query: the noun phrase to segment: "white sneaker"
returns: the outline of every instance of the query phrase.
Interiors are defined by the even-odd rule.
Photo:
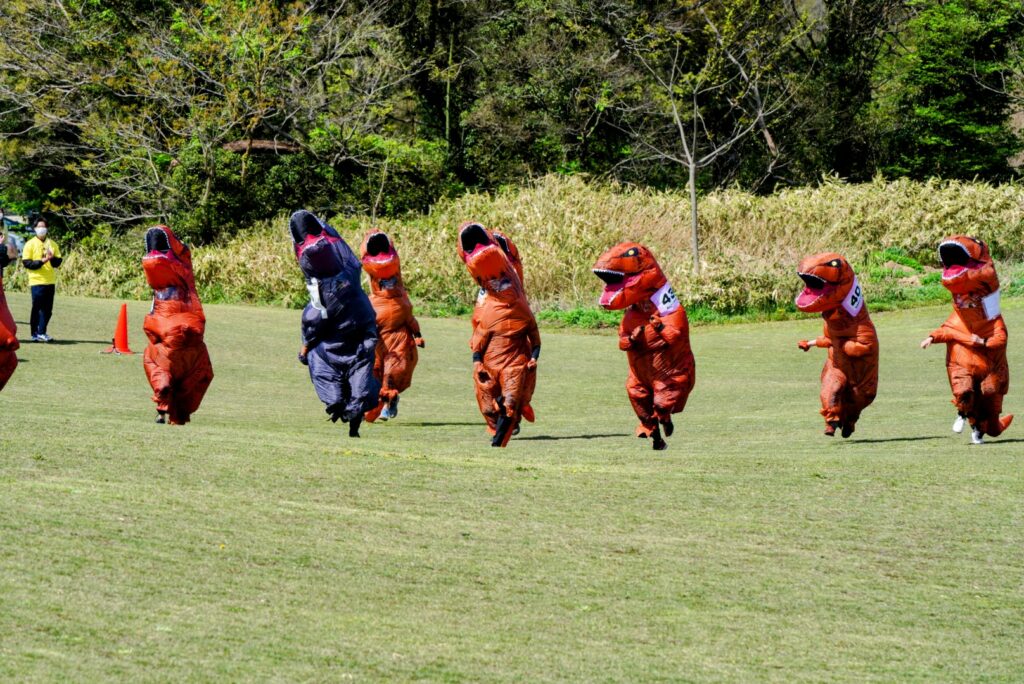
[[[983,444],[983,433],[979,430],[973,428],[971,436],[971,440],[972,444],[977,445]]]
[[[952,425],[952,431],[957,434],[962,433],[965,423],[965,417],[959,414]]]
[[[379,414],[378,420],[386,422],[392,417],[390,412],[390,408],[387,404]]]
[[[52,342],[53,338],[47,334],[41,334],[43,335],[39,335],[40,340],[44,342]]]

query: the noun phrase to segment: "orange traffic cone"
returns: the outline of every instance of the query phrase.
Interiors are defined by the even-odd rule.
[[[102,353],[113,353],[130,355],[135,353],[129,348],[128,339],[127,306],[124,302],[121,306],[114,337],[112,341],[112,345]]]

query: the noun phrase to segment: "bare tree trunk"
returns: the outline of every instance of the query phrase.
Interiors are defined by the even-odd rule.
[[[691,237],[693,257],[693,267],[695,275],[699,275],[700,271],[698,226],[698,219],[697,200],[695,183],[696,175],[696,164],[692,162],[689,165],[689,173],[688,188],[690,201],[691,227]]]

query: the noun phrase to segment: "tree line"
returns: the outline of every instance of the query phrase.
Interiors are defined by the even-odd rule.
[[[332,214],[394,215],[427,209],[440,197],[493,188],[549,173],[580,174],[655,188],[688,188],[692,195],[728,184],[759,192],[816,182],[826,174],[860,182],[875,177],[1014,179],[1024,95],[1024,4],[1019,0],[324,0],[5,0],[0,9],[0,203],[9,208],[49,212],[70,233],[84,235],[102,225],[115,227],[166,220],[189,239],[205,241],[300,205]]]

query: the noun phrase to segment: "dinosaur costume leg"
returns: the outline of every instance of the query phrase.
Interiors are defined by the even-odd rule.
[[[650,387],[637,376],[632,367],[630,367],[626,385],[627,393],[632,406],[640,422],[636,430],[637,436],[649,436],[658,426],[658,421],[655,412],[654,393]]]
[[[692,363],[687,363],[676,372],[669,374],[662,374],[653,380],[653,397],[654,413],[660,422],[670,422],[672,414],[682,412],[686,405],[688,397],[695,384],[695,370]]]
[[[380,394],[380,398],[377,405],[365,414],[364,419],[371,423],[375,422],[379,417],[384,408],[387,403],[385,396],[386,387],[384,381],[385,352],[384,335],[381,335],[381,343],[376,346],[373,370],[374,376],[382,386]]]
[[[843,408],[843,415],[840,421],[844,427],[844,432],[847,436],[852,433],[862,411],[874,401],[877,391],[877,366],[873,374],[869,371],[868,375],[855,381],[848,382],[844,400],[841,404]]]
[[[499,385],[494,379],[497,374],[491,369],[484,367],[489,379],[483,380],[474,373],[474,388],[479,410],[486,421],[488,433],[494,435],[499,413],[499,404],[498,400],[501,396],[501,389]]]
[[[0,391],[6,385],[18,364],[16,351],[20,346],[16,336],[16,325],[7,305],[2,286],[2,281],[0,281]]]
[[[527,357],[524,355],[519,363],[503,367],[498,374],[498,394],[496,398],[500,409],[495,426],[496,430],[501,436],[500,446],[506,446],[512,435],[513,430],[519,423],[522,417],[523,409],[530,401],[536,380],[536,373],[527,368]]]
[[[986,434],[995,437],[999,436],[1009,425],[1012,420],[1012,416],[1000,417],[1002,410],[1003,398],[1009,388],[1008,369],[1004,366],[995,372],[989,374],[981,381],[975,403],[975,410],[978,416],[977,425],[980,430]]]
[[[203,342],[186,349],[174,349],[173,361],[163,344],[149,344],[144,352],[144,368],[151,386],[154,391],[153,399],[159,412],[167,414],[170,424],[184,424],[189,422],[190,416],[198,409],[213,378],[213,373],[208,351]]]
[[[173,383],[173,379],[169,371],[170,364],[162,345],[150,343],[143,352],[143,362],[148,381],[154,393],[152,399],[156,403],[158,412],[166,414],[169,410],[169,399]]]
[[[959,364],[949,361],[947,365],[948,378],[953,397],[952,402],[960,415],[970,416],[974,413],[975,395],[975,386],[974,379],[969,369]]]
[[[411,334],[406,330],[381,333],[377,349],[373,372],[381,386],[379,404],[366,414],[366,419],[371,422],[377,419],[383,409],[411,385],[412,375],[418,360],[417,348]]]
[[[821,385],[820,398],[822,407],[821,414],[828,425],[834,427],[843,424],[845,416],[845,398],[848,380],[845,374],[828,359],[825,363],[821,376]]]
[[[0,353],[0,390],[2,390],[12,375],[16,368],[18,363],[17,357],[15,351],[11,350],[2,350]]]
[[[174,373],[176,380],[173,384],[168,413],[169,422],[173,424],[184,424],[189,422],[190,416],[198,409],[213,378],[213,372],[208,351],[205,343],[200,343],[189,350],[188,358],[178,360],[182,367],[179,372]]]
[[[380,383],[374,374],[376,335],[362,339],[349,340],[341,343],[322,343],[307,351],[307,360],[311,379],[318,396],[323,403],[332,421],[361,422],[365,413],[376,406],[379,400]]]

